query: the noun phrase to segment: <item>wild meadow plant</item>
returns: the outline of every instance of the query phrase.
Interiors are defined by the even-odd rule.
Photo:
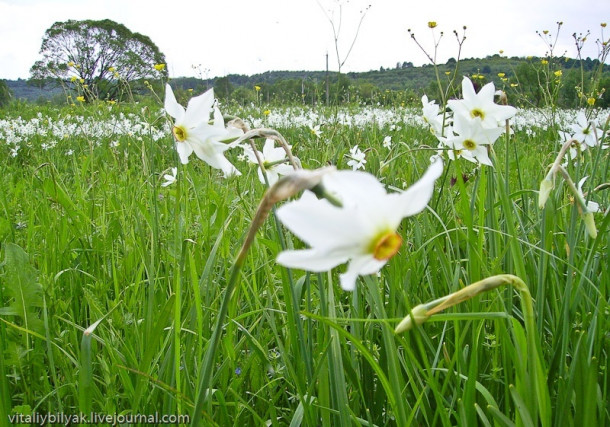
[[[585,121],[574,112],[557,112],[557,126],[543,129],[538,113],[515,110],[491,83],[477,91],[470,78],[462,78],[460,95],[438,83],[446,97],[440,104],[423,97],[423,111],[353,108],[341,111],[265,108],[226,118],[212,91],[191,97],[185,109],[167,86],[162,112],[152,106],[74,104],[66,113],[21,111],[0,123],[3,154],[0,229],[3,256],[0,295],[0,417],[36,412],[187,415],[193,425],[602,425],[609,420],[608,342],[608,200],[607,119],[607,113],[585,108]]]

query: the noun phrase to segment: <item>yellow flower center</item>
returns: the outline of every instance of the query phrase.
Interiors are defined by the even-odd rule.
[[[464,148],[465,148],[471,151],[475,149],[477,146],[477,144],[473,141],[468,139],[463,142]]]
[[[482,121],[485,117],[485,113],[482,110],[478,109],[474,109],[472,110],[471,110],[470,114],[472,118],[478,117],[482,119]]]
[[[388,260],[397,253],[400,248],[402,243],[402,239],[400,235],[395,232],[388,231],[381,234],[374,240],[372,247],[372,252],[375,259],[380,260]]]
[[[172,130],[173,134],[175,138],[178,142],[184,142],[187,138],[187,132],[185,128],[181,126],[174,126]]]

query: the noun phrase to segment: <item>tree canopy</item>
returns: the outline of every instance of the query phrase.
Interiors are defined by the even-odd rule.
[[[98,21],[94,20],[56,22],[47,30],[43,39],[40,51],[42,58],[33,65],[30,71],[33,79],[38,80],[58,79],[63,83],[78,90],[84,99],[101,98],[115,99],[121,96],[122,91],[128,84],[131,91],[146,79],[154,79],[166,75],[165,58],[149,37],[131,31],[122,24],[107,19]]]

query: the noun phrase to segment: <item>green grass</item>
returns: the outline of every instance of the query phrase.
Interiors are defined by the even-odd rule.
[[[272,214],[265,222],[247,256],[226,309],[226,320],[215,329],[232,265],[265,190],[253,167],[237,160],[238,150],[228,155],[244,175],[227,179],[195,158],[180,167],[176,184],[162,188],[162,174],[179,163],[170,134],[156,140],[153,133],[164,125],[153,105],[143,112],[139,106],[43,108],[23,105],[3,112],[4,119],[29,118],[74,121],[76,114],[102,123],[117,120],[119,112],[135,114],[132,123],[151,123],[152,129],[100,134],[80,123],[63,139],[33,132],[23,139],[16,158],[1,139],[0,194],[0,426],[14,413],[97,412],[111,414],[192,414],[201,390],[202,365],[214,331],[219,330],[218,348],[211,360],[210,392],[205,397],[201,422],[206,425],[600,425],[610,423],[609,338],[609,215],[595,214],[599,237],[589,239],[577,210],[559,178],[545,209],[538,209],[538,187],[559,147],[549,130],[527,135],[524,129],[494,145],[496,167],[477,169],[467,162],[448,162],[427,210],[402,222],[403,247],[376,276],[360,278],[355,293],[342,292],[338,285],[338,268],[324,275],[287,270],[274,262],[283,247],[302,247],[302,243],[278,225]],[[331,163],[347,169],[345,156],[355,144],[367,152],[366,168],[390,188],[401,189],[423,175],[437,142],[423,128],[402,124],[392,131],[389,124],[340,125],[333,121],[335,111],[315,110],[325,133],[318,139],[303,125],[277,127],[307,169]],[[412,331],[396,336],[393,328],[415,306],[459,290],[470,283],[504,272],[519,276],[528,286],[533,297],[535,331],[528,330],[519,293],[510,288],[499,288],[454,307]],[[588,189],[608,181],[608,151],[589,151],[580,165],[569,167],[574,176],[589,176]],[[223,112],[265,120],[261,110]],[[590,195],[607,209],[608,190]],[[451,179],[468,173],[468,182],[451,184]],[[385,135],[392,135],[391,151],[381,145]],[[528,343],[535,332],[536,355]],[[44,151],[41,144],[53,142],[55,146]]]

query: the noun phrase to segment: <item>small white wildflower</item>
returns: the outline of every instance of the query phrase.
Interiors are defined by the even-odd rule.
[[[310,128],[311,133],[317,137],[320,137],[323,132],[323,131],[320,130],[320,125],[316,125],[316,126]]]
[[[289,174],[294,171],[293,167],[285,163],[286,153],[282,147],[275,147],[275,141],[272,139],[266,139],[262,152],[257,150],[258,157],[262,160],[266,173],[269,185],[272,185],[277,182],[280,176]],[[244,147],[244,153],[252,164],[258,164],[258,159],[252,148],[246,145]],[[262,171],[259,166],[258,171],[259,181],[264,184],[265,180]]]
[[[357,145],[350,149],[350,153],[348,157],[351,159],[347,163],[348,166],[352,167],[353,170],[364,169],[364,165],[366,164],[365,153],[361,151]]]
[[[171,171],[171,175],[169,174],[164,174],[163,178],[166,180],[161,185],[162,187],[166,187],[172,184],[176,181],[177,177],[177,168],[172,166]]]

